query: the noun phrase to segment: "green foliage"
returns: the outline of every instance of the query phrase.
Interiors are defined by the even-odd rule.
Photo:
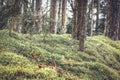
[[[49,79],[47,80],[52,79],[59,78],[55,70],[52,69],[48,67],[44,68],[40,68],[36,65],[30,62],[26,57],[20,55],[14,54],[16,53],[5,52],[1,52],[0,55],[0,76],[1,74],[0,79],[7,79],[11,80],[16,79],[20,79],[21,77],[23,78],[34,79],[32,78],[39,79]]]
[[[120,42],[118,41],[113,41],[106,37],[102,36],[100,36],[88,37],[85,43],[85,51],[83,52],[78,52],[77,47],[78,49],[78,41],[71,38],[71,36],[67,34],[58,35],[54,34],[49,34],[45,35],[41,34],[37,34],[33,35],[31,40],[30,35],[26,34],[21,34],[13,32],[12,31],[11,36],[9,36],[9,32],[7,30],[3,30],[0,33],[0,79],[5,80],[33,80],[119,80],[120,78]]]
[[[69,71],[75,75],[77,75],[81,78],[80,79],[86,80],[85,78],[87,77],[88,79],[87,80],[111,80],[109,79],[114,80],[119,80],[120,78],[118,73],[115,72],[117,71],[115,71],[111,68],[110,68],[107,66],[103,64],[96,62],[83,62],[79,63],[70,65],[72,64],[63,64],[64,68],[68,69]]]

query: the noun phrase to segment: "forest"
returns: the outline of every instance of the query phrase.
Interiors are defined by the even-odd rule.
[[[120,0],[0,0],[0,80],[120,80]]]

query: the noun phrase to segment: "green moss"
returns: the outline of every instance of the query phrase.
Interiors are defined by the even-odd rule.
[[[119,80],[120,78],[118,73],[115,72],[117,71],[113,69],[108,67],[108,66],[105,65],[100,63],[94,62],[83,62],[79,63],[70,65],[72,64],[63,64],[64,68],[65,68],[72,73],[76,75],[80,76],[80,78],[84,80],[85,79],[86,80],[85,77],[89,78],[87,79],[90,80],[97,80],[95,79],[100,80],[111,80],[109,79],[115,80]]]
[[[40,34],[35,34],[31,38],[29,34],[22,34],[14,32],[11,33],[11,36],[9,36],[9,32],[7,30],[3,30],[1,31],[0,32],[0,79],[7,80],[35,80],[111,80],[119,80],[120,78],[120,42],[118,41],[112,41],[112,40],[108,38],[103,36],[99,36],[87,37],[87,39],[85,43],[85,51],[83,52],[78,52],[78,41],[71,38],[71,36],[67,34],[60,35],[52,34],[46,34],[48,35]],[[41,65],[41,67],[39,66],[37,65]]]
[[[21,55],[18,55],[14,53],[6,52],[0,52],[0,79],[7,79],[11,80],[19,78],[18,79],[21,77],[25,78],[27,77],[29,79],[35,78],[38,79],[36,78],[41,79],[48,79],[48,80],[50,79],[59,78],[56,71],[48,67],[49,68],[45,67],[47,68],[40,68],[36,65],[32,63],[25,57]]]

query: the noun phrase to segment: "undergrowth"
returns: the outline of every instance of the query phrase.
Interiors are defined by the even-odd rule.
[[[63,35],[50,34],[45,36],[42,34],[35,34],[31,38],[29,34],[22,34],[14,32],[13,31],[9,37],[9,32],[6,30],[1,30],[0,33],[0,80],[120,80],[120,42],[118,41],[113,41],[108,38],[103,36],[99,36],[87,37],[85,44],[85,48],[84,52],[80,52],[76,49],[78,49],[78,41],[71,38],[72,37],[68,34],[61,34]]]

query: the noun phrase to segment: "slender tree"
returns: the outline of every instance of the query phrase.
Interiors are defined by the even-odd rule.
[[[91,3],[91,19],[90,32],[90,36],[94,35],[93,34],[93,24],[94,26],[93,22],[94,10],[94,0],[92,0]]]
[[[99,5],[100,1],[99,3],[100,0],[97,0],[97,8],[96,21],[96,27],[95,31],[96,29],[96,34],[98,34],[99,28]]]
[[[77,39],[77,1],[75,0],[74,2],[74,7],[71,2],[71,6],[73,11],[73,18],[72,31],[72,37],[75,39]]]
[[[62,9],[61,11],[62,7],[62,0],[59,0],[59,7],[58,16],[60,19],[61,15],[61,13]]]
[[[22,33],[25,33],[23,34],[27,33],[26,20],[27,11],[28,7],[28,1],[26,4],[24,0],[22,0],[21,15],[21,23],[20,21],[19,27],[22,27]],[[28,0],[26,0],[26,1],[27,1]]]
[[[61,20],[62,22],[62,16],[61,18],[62,14],[61,16],[62,12],[62,0],[57,1],[59,2],[59,6],[58,13],[58,21],[57,25],[58,29],[57,27],[57,33],[61,33],[61,28],[62,30],[61,26],[62,28]]]
[[[65,34],[66,30],[66,12],[67,0],[62,0],[62,30]]]
[[[35,21],[35,32],[38,32],[42,30],[42,26],[40,24],[41,18],[41,14],[42,4],[42,0],[36,0],[36,8],[35,12],[36,10]]]

